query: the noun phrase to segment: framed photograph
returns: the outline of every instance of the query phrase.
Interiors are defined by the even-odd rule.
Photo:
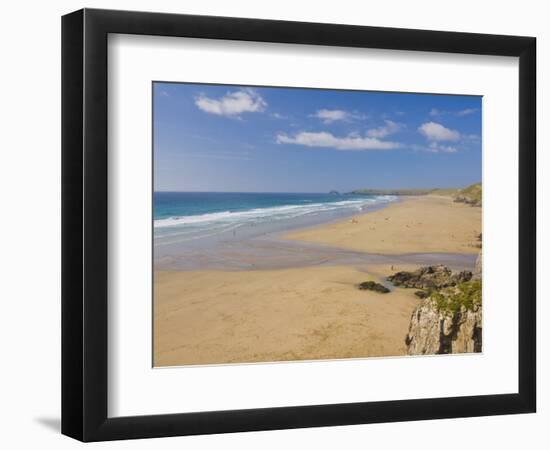
[[[535,38],[311,23],[84,9],[62,17],[62,243],[62,433],[83,441],[93,441],[536,412],[536,193],[536,43]]]

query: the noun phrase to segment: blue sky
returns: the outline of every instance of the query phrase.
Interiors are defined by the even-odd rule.
[[[481,97],[465,96],[285,88],[273,88],[155,82],[153,86],[154,116],[154,187],[156,191],[277,192],[326,192],[333,189],[344,192],[361,188],[409,188],[460,187],[481,181]]]

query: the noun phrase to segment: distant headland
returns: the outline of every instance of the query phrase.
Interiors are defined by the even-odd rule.
[[[408,189],[359,189],[351,191],[349,194],[360,195],[387,195],[410,196],[433,195],[438,195],[449,196],[453,198],[455,202],[460,202],[469,204],[473,206],[481,206],[482,188],[481,183],[476,183],[463,188],[456,188]]]

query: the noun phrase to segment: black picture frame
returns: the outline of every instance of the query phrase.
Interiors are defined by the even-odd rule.
[[[92,441],[311,427],[524,413],[536,411],[536,38],[525,37],[264,20],[88,9],[84,9],[62,17],[62,433],[83,441]],[[517,393],[490,395],[254,409],[108,418],[107,413],[108,386],[107,327],[107,213],[107,38],[110,33],[353,47],[519,57],[519,292],[509,292],[519,300],[519,384]]]

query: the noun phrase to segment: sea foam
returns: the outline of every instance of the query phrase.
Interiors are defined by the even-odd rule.
[[[241,211],[229,211],[215,212],[197,215],[181,216],[174,216],[166,218],[154,220],[154,228],[157,229],[171,227],[183,227],[202,228],[211,225],[248,224],[296,218],[302,216],[327,212],[347,211],[351,212],[355,211],[360,212],[371,206],[394,201],[398,198],[390,195],[371,197],[362,199],[346,200],[334,202],[312,203],[248,209]]]

